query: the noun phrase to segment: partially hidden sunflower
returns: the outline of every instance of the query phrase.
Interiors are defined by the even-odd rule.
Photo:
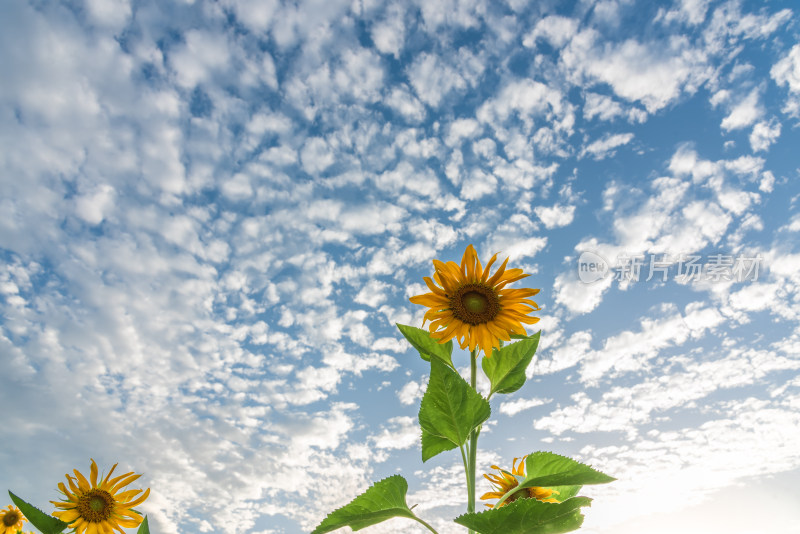
[[[499,471],[500,475],[490,474],[484,474],[484,477],[488,479],[492,485],[495,491],[485,493],[480,500],[495,499],[499,499],[510,490],[518,486],[519,482],[514,475],[525,477],[524,469],[526,456],[521,458],[514,458],[511,472],[505,471],[495,465],[490,466],[494,469]],[[512,494],[499,506],[501,507],[520,498],[534,498],[541,501],[555,503],[560,501],[552,495],[558,495],[559,492],[552,489],[540,487],[529,487]],[[486,507],[493,508],[494,504],[485,504]],[[519,466],[515,464],[521,459]]]
[[[131,508],[142,503],[149,495],[150,490],[121,490],[140,477],[132,472],[110,478],[117,465],[116,463],[102,481],[98,485],[98,466],[92,458],[89,481],[77,469],[73,470],[75,477],[65,475],[69,485],[69,490],[63,482],[57,485],[66,498],[63,502],[50,501],[60,510],[52,514],[65,522],[79,534],[111,534],[114,529],[124,534],[123,528],[138,527],[143,520],[142,516]]]
[[[27,520],[18,508],[8,505],[6,510],[0,510],[0,534],[15,534],[23,528],[23,522],[27,521]]]
[[[537,294],[540,289],[509,289],[507,285],[528,276],[520,269],[506,269],[508,258],[490,278],[490,269],[497,257],[496,253],[483,268],[471,243],[464,252],[460,267],[453,260],[446,263],[433,259],[435,270],[432,281],[430,277],[422,277],[431,292],[409,298],[412,303],[428,307],[423,322],[430,320],[429,330],[433,338],[442,344],[456,337],[461,348],[473,351],[479,348],[487,357],[491,357],[492,347],[500,347],[499,340],[510,341],[510,334],[527,335],[521,323],[534,324],[540,320],[528,314],[541,308],[529,298]]]

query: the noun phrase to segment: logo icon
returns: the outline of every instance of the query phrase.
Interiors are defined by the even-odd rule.
[[[604,278],[609,272],[609,266],[605,259],[594,252],[586,251],[580,254],[578,261],[578,276],[581,282],[588,284],[595,282]]]

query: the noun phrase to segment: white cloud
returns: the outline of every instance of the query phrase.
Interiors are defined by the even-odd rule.
[[[313,137],[305,142],[300,154],[301,161],[304,169],[308,174],[316,175],[324,171],[334,163],[335,159],[334,153],[324,139],[319,137]]]
[[[550,15],[539,20],[533,30],[523,38],[523,46],[530,48],[535,47],[537,39],[544,39],[551,45],[557,48],[563,47],[575,34],[579,25],[578,20],[557,15]]]
[[[495,177],[486,173],[479,169],[475,169],[465,178],[460,191],[460,197],[466,200],[477,200],[489,194],[493,193],[496,189],[497,181]]]
[[[586,119],[590,120],[596,117],[602,120],[613,120],[617,117],[624,116],[628,122],[635,123],[639,123],[644,122],[647,118],[647,113],[643,110],[632,106],[625,110],[621,104],[615,101],[610,96],[589,92],[585,96],[585,101],[583,113]]]
[[[410,381],[401,388],[396,394],[402,405],[411,405],[421,399],[424,394],[424,385],[414,381]]]
[[[692,337],[699,337],[704,331],[714,328],[724,320],[722,315],[714,310],[705,311],[696,304],[686,308],[686,315],[672,314],[656,320],[642,319],[639,332],[626,331],[605,340],[602,349],[585,356],[581,363],[580,374],[583,382],[594,383],[610,374],[614,376],[624,373],[637,371],[645,367],[647,362],[657,356],[660,350],[672,346],[681,345]]]
[[[411,417],[405,416],[388,418],[387,425],[383,427],[380,433],[370,437],[370,440],[375,448],[380,449],[407,449],[416,446],[420,441],[420,432],[417,420]]]
[[[634,137],[632,133],[623,133],[619,134],[607,134],[602,138],[595,141],[583,147],[581,151],[581,155],[590,154],[596,160],[600,160],[611,157],[615,154],[615,148],[628,144]]]
[[[480,125],[475,119],[459,119],[454,121],[450,125],[448,135],[445,142],[447,145],[452,147],[464,139],[474,138],[480,130]]]
[[[770,146],[776,142],[781,132],[781,123],[773,119],[768,122],[762,121],[755,124],[749,138],[750,143],[753,151],[764,151],[768,150]]]
[[[561,227],[569,225],[574,219],[575,205],[555,205],[550,207],[538,206],[533,209],[535,213],[548,229]]]
[[[592,82],[608,83],[617,95],[630,101],[640,101],[650,114],[666,106],[683,92],[693,93],[709,75],[704,55],[692,51],[687,39],[675,38],[666,43],[641,43],[631,38],[618,44],[600,43],[600,34],[594,29],[586,29],[579,32],[565,48],[561,56],[563,67],[575,82],[579,83],[585,78]]]
[[[253,190],[248,176],[242,173],[237,173],[232,177],[221,185],[221,192],[228,198],[232,200],[247,200],[253,196]]]
[[[513,416],[522,411],[532,408],[548,404],[554,401],[551,399],[546,399],[533,398],[529,399],[518,399],[511,401],[506,401],[501,403],[499,410],[503,415]]]
[[[100,224],[109,214],[112,210],[114,206],[115,191],[113,187],[107,184],[103,184],[90,194],[81,196],[76,199],[75,203],[76,212],[79,217],[88,223],[94,225]]]
[[[104,27],[112,28],[116,30],[121,30],[124,26],[131,15],[131,7],[128,0],[87,0],[86,5],[87,11],[94,23]]]
[[[415,122],[420,122],[425,118],[426,114],[424,105],[404,87],[400,86],[396,86],[391,91],[390,95],[385,99],[385,103],[393,109],[402,115],[408,120]]]
[[[556,303],[566,306],[570,312],[580,314],[587,313],[593,310],[602,302],[603,294],[611,285],[613,280],[610,276],[588,285],[577,278],[577,263],[575,263],[568,272],[557,275],[553,287]]]
[[[338,87],[339,91],[360,100],[364,100],[370,102],[379,100],[380,91],[383,86],[383,79],[384,75],[379,56],[367,49],[346,50],[342,55],[341,68],[337,69],[333,77]]]
[[[218,33],[213,33],[200,30],[190,30],[184,36],[185,44],[170,55],[170,63],[175,72],[176,80],[178,84],[185,88],[191,89],[196,85],[210,80],[215,71],[222,70],[229,62],[231,52],[225,35]]]
[[[751,283],[736,292],[731,294],[729,299],[730,305],[735,308],[750,311],[757,311],[767,309],[775,305],[783,292],[780,285],[776,283]]]
[[[757,88],[752,90],[749,94],[733,107],[728,115],[722,120],[721,127],[723,130],[728,131],[743,128],[752,124],[762,117],[764,113],[764,109],[760,102],[760,90]]]
[[[477,117],[481,122],[487,123],[504,122],[510,117],[517,116],[525,125],[527,130],[532,129],[534,124],[533,118],[537,116],[553,117],[560,120],[556,123],[556,127],[570,130],[573,122],[571,109],[568,104],[564,102],[563,96],[559,90],[534,80],[520,80],[505,85],[496,97],[485,102],[478,110]]]
[[[355,297],[354,301],[368,306],[374,308],[386,301],[387,296],[385,291],[389,286],[385,283],[374,279],[368,281]]]
[[[257,32],[266,32],[274,22],[275,13],[278,7],[278,3],[273,1],[253,0],[225,0],[224,4],[233,9],[237,16],[237,20],[252,31]]]
[[[408,69],[408,74],[411,84],[420,100],[435,108],[452,91],[467,88],[467,83],[461,75],[438,56],[433,54],[422,53]]]
[[[659,11],[656,20],[662,19],[666,22],[681,22],[696,26],[704,21],[708,8],[709,0],[680,0],[679,4],[677,9],[673,9],[666,11],[662,8]]]
[[[788,358],[765,351],[735,349],[730,351],[726,356],[708,361],[684,363],[685,370],[658,376],[651,376],[631,387],[614,386],[594,400],[584,390],[574,395],[570,406],[556,409],[549,415],[538,420],[535,424],[536,429],[547,429],[557,434],[572,432],[617,431],[636,436],[638,425],[659,423],[654,417],[654,413],[675,409],[693,409],[698,401],[707,397],[718,389],[728,389],[756,384],[769,375],[783,371],[800,368],[800,364]],[[673,391],[682,391],[680,396],[673,395]]]
[[[772,68],[770,72],[771,76],[779,86],[785,86],[789,89],[790,94],[782,110],[786,114],[795,118],[800,117],[800,43],[791,49],[788,54],[779,60]]]
[[[377,49],[384,54],[392,54],[397,58],[403,48],[406,28],[403,19],[403,12],[394,5],[388,12],[386,18],[374,25],[371,31],[371,37]]]
[[[792,93],[800,93],[800,44],[795,44],[787,55],[780,59],[772,68],[770,72],[771,76],[779,86],[786,86]]]

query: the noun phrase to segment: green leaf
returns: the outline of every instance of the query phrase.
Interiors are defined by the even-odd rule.
[[[591,499],[584,497],[576,497],[560,503],[547,503],[531,498],[521,498],[505,506],[478,513],[470,513],[462,515],[455,519],[456,523],[474,530],[480,534],[557,534],[569,532],[577,529],[582,525],[584,517],[579,510],[584,506],[590,506]]]
[[[416,517],[407,506],[405,498],[408,487],[406,480],[401,475],[393,475],[376,483],[371,487],[348,504],[329,514],[315,529],[311,534],[324,534],[349,525],[354,532],[394,517],[404,517],[416,519]]]
[[[148,520],[147,516],[145,516],[138,530],[137,529],[137,534],[150,534]]]
[[[483,357],[482,362],[482,367],[491,384],[490,397],[495,393],[509,394],[520,389],[526,380],[526,370],[532,359],[538,347],[540,331],[531,336],[520,340],[514,343],[504,346],[498,350],[494,350],[491,357]]]
[[[456,448],[457,446],[445,438],[434,435],[422,428],[422,461],[424,462],[440,453]]]
[[[477,392],[455,371],[437,359],[431,359],[431,373],[428,385],[420,405],[419,420],[422,432],[441,439],[434,442],[430,437],[427,449],[429,457],[447,449],[442,448],[441,438],[450,442],[455,447],[463,445],[468,438],[470,432],[489,418],[491,410],[488,402]],[[426,446],[423,442],[423,457],[426,457]],[[440,450],[434,452],[438,446]]]
[[[68,524],[53,516],[49,515],[15,495],[10,491],[8,491],[10,497],[13,502],[20,510],[30,523],[44,534],[58,534],[68,527]]]
[[[452,340],[448,340],[445,344],[441,344],[431,336],[429,332],[425,330],[411,326],[395,323],[400,331],[409,342],[419,353],[423,360],[430,361],[431,357],[435,357],[446,363],[449,367],[454,368],[452,361],[452,355],[453,345]]]
[[[498,506],[512,494],[521,489],[531,487],[542,487],[551,488],[561,492],[557,487],[566,486],[563,494],[559,493],[556,497],[561,500],[575,495],[582,485],[608,483],[617,480],[594,469],[589,466],[566,457],[549,452],[540,451],[528,455],[525,460],[525,478],[517,477],[520,481],[519,485],[508,491],[498,502]]]

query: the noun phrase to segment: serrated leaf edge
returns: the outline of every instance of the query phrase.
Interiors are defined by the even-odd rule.
[[[69,524],[50,514],[48,514],[34,505],[29,503],[12,492],[8,490],[9,495],[12,501],[21,510],[23,514],[30,523],[45,534],[57,534],[61,532],[70,525]],[[32,508],[49,519],[55,522],[55,527],[61,526],[61,528],[56,530],[45,529],[41,528],[43,525],[38,525],[21,509],[25,506]],[[20,503],[24,503],[21,507]]]
[[[471,395],[470,391],[475,393],[478,397],[488,405],[488,415],[484,418],[465,434],[467,435],[461,443],[457,443],[453,441],[448,437],[436,432],[432,431],[424,426],[418,414],[418,420],[421,428],[430,434],[447,440],[452,443],[457,447],[462,446],[469,438],[470,433],[476,428],[480,427],[484,422],[491,418],[491,406],[486,398],[470,386],[458,372],[454,369],[450,368],[457,378],[463,382],[469,389],[467,395]],[[422,409],[422,402],[424,402],[430,387],[430,378],[429,382],[420,404],[420,413]],[[447,368],[446,363],[439,360]],[[431,364],[432,369],[433,371],[433,364]]]
[[[518,485],[508,490],[496,503],[497,508],[503,503],[513,494],[520,490],[531,487],[550,487],[550,485],[542,483],[531,483],[534,481],[558,475],[561,473],[554,473],[549,475],[545,475],[532,478],[524,477],[520,477],[501,469],[502,472],[507,473],[515,477],[519,481]],[[586,485],[594,485],[608,483],[618,480],[615,478],[607,475],[587,464],[577,461],[572,458],[549,451],[536,451],[525,456],[526,468],[526,473],[528,472],[527,467],[527,458],[535,454],[540,453],[550,454],[559,458],[571,461],[587,467],[600,474],[609,478],[610,480],[599,482],[589,482],[580,484],[581,486]]]
[[[404,493],[404,497],[405,509],[410,513],[406,517],[416,517],[409,507],[406,501],[406,496],[408,487],[406,479],[402,475],[396,474],[384,478],[375,482],[365,490],[352,499],[346,504],[328,513],[313,530],[312,534],[331,516],[349,506],[357,499],[362,496],[382,482],[395,478],[402,479],[406,486]],[[399,508],[389,508],[385,510],[401,509]],[[349,525],[345,524],[338,528],[342,528]]]
[[[521,504],[530,499],[520,499],[501,507],[497,507],[479,512],[465,513],[452,520],[458,524],[459,519],[469,516],[483,516],[487,514],[493,514],[501,510],[508,514],[508,509],[512,509],[527,505]],[[584,500],[585,504],[579,505],[568,509],[565,507],[565,512],[552,517],[548,521],[567,515],[584,507],[591,507],[593,499],[585,496],[575,496],[562,502],[554,503],[550,503],[533,499],[543,505],[556,506],[560,507],[566,503],[574,499]],[[541,521],[538,525],[542,525]]]
[[[518,342],[523,341],[529,341],[534,339],[536,335],[536,346],[533,353],[530,357],[532,360],[537,351],[540,340],[541,330],[540,331],[525,337],[518,338]],[[499,389],[495,389],[495,385],[491,384],[492,380],[490,378],[490,397],[496,393],[506,394],[507,393],[512,393],[517,390],[504,392]],[[498,385],[517,368],[522,361],[522,359],[504,375],[501,379],[497,381],[497,385]],[[515,343],[504,346],[501,350],[508,349],[517,344]],[[496,349],[493,349],[493,352],[500,352]],[[526,366],[531,363],[530,360]]]
[[[455,369],[452,359],[453,344],[451,339],[445,343],[440,343],[431,336],[430,332],[422,328],[415,327],[411,325],[406,325],[399,323],[394,323],[403,336],[420,355],[423,360],[428,361],[435,357],[450,367]],[[410,328],[417,330],[425,334],[435,343],[443,347],[447,353],[447,358],[442,357],[440,354],[431,353],[427,351],[421,350],[406,336],[401,327]]]

